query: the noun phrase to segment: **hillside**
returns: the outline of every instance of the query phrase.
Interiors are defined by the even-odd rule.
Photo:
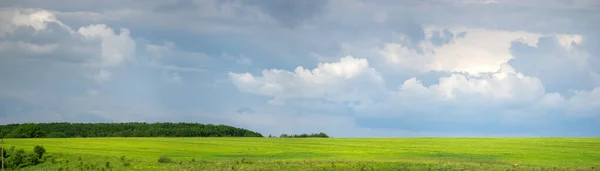
[[[192,123],[27,123],[25,124],[18,124],[0,125],[0,137],[11,138],[58,138],[81,137],[264,137],[259,133],[245,129],[224,125],[219,125]]]

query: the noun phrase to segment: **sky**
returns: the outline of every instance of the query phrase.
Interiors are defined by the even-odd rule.
[[[600,1],[594,0],[298,0],[290,1],[242,0],[1,0],[0,8],[0,124],[39,122],[193,122],[230,125],[257,131],[265,135],[324,132],[334,137],[388,137],[447,136],[456,137],[539,136],[600,137]]]

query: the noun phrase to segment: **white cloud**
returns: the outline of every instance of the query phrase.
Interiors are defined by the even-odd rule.
[[[545,92],[542,84],[539,79],[525,76],[521,73],[517,73],[510,65],[505,64],[501,70],[495,73],[482,75],[482,76],[473,78],[469,76],[458,74],[454,74],[449,77],[440,78],[439,84],[433,86],[434,89],[446,97],[454,97],[458,93],[464,93],[469,95],[474,94],[489,98],[511,99],[520,100],[534,100]]]
[[[85,26],[80,28],[76,31],[62,22],[58,20],[53,11],[38,9],[8,8],[0,8],[0,38],[5,38],[5,40],[0,40],[0,52],[6,52],[10,51],[11,54],[36,54],[35,58],[43,58],[49,61],[55,60],[74,61],[84,63],[84,66],[100,67],[102,69],[92,77],[96,82],[100,83],[110,80],[111,73],[103,69],[116,66],[128,60],[133,61],[135,57],[136,42],[130,37],[129,29],[121,29],[119,33],[115,33],[113,29],[103,24]],[[33,30],[17,34],[15,31],[29,29]],[[63,59],[49,59],[49,58],[59,56]]]
[[[583,38],[581,35],[566,35],[560,34],[562,35],[556,35],[555,38],[556,38],[558,43],[562,46],[567,53],[563,58],[573,61],[577,67],[584,68],[582,67],[587,67],[587,61],[588,57],[589,57],[587,53],[582,51],[574,46],[581,45]]]
[[[543,85],[537,78],[524,76],[516,71],[506,63],[501,70],[493,73],[485,73],[478,76],[474,76],[466,74],[456,73],[449,76],[439,78],[439,83],[427,86],[423,85],[420,80],[413,78],[408,79],[396,90],[390,90],[387,94],[387,100],[377,103],[363,103],[355,107],[357,114],[367,116],[396,116],[413,115],[417,112],[429,115],[440,116],[462,115],[470,113],[476,113],[485,108],[489,110],[498,110],[492,112],[498,114],[506,111],[512,109],[511,105],[520,104],[537,104],[540,100],[546,96]],[[551,104],[556,100],[552,95],[546,98],[547,104]],[[484,115],[482,112],[477,115]]]
[[[85,27],[79,28],[77,32],[86,38],[91,39],[97,39],[101,40],[101,53],[102,59],[100,63],[100,67],[109,67],[118,65],[124,61],[128,60],[131,61],[135,59],[135,49],[136,43],[130,38],[128,29],[121,29],[119,34],[114,33],[112,28],[102,24],[97,25],[92,25]]]
[[[558,108],[562,108],[565,102],[565,99],[558,93],[548,93],[541,99],[540,104],[545,108],[553,109]]]
[[[20,28],[30,28],[34,29],[36,33],[43,30],[47,29],[48,23],[54,23],[58,24],[62,28],[72,32],[72,29],[64,24],[60,21],[56,19],[55,15],[50,11],[39,9],[32,9],[10,8],[0,8],[0,23],[3,23],[0,26],[0,37],[7,34],[11,34],[15,31]]]
[[[307,70],[300,66],[296,68],[294,72],[274,69],[263,71],[261,77],[248,73],[229,73],[229,77],[241,91],[249,93],[262,95],[273,98],[269,103],[274,104],[315,108],[320,105],[306,105],[305,102],[317,104],[322,100],[340,103],[353,102],[346,105],[356,112],[360,116],[403,116],[416,111],[430,115],[450,117],[454,115],[485,117],[491,115],[505,119],[509,122],[515,122],[513,117],[519,113],[524,116],[517,117],[542,117],[550,109],[567,109],[588,114],[591,109],[596,109],[600,103],[600,99],[594,98],[600,88],[591,92],[578,92],[573,98],[564,98],[560,94],[551,92],[547,93],[541,81],[535,77],[526,76],[516,71],[513,67],[506,63],[501,65],[499,71],[488,73],[482,73],[476,76],[463,73],[456,73],[440,78],[438,83],[427,86],[423,85],[418,79],[414,78],[407,79],[397,90],[386,90],[382,85],[384,81],[375,69],[370,68],[366,59],[355,58],[347,56],[334,63],[320,63],[316,69]],[[486,115],[485,110],[494,110]],[[534,112],[529,114],[523,111]],[[296,100],[288,104],[292,100]]]
[[[386,113],[391,113],[400,106],[406,105],[406,109],[414,108],[420,108],[439,103],[467,102],[471,105],[488,102],[505,104],[522,103],[534,103],[545,96],[544,88],[537,78],[525,76],[517,72],[509,64],[504,64],[500,70],[492,73],[486,73],[475,76],[456,73],[446,77],[441,77],[438,84],[425,86],[415,78],[408,79],[401,85],[399,90],[386,90],[383,85],[384,81],[375,69],[370,68],[366,59],[359,59],[348,56],[335,63],[322,63],[316,68],[312,70],[306,70],[300,66],[293,72],[275,69],[263,71],[262,76],[255,76],[249,73],[229,73],[230,78],[240,91],[272,97],[271,104],[284,104],[286,100],[296,99],[312,101],[318,103],[319,98],[334,102],[354,102],[358,104],[347,104],[355,109],[367,113],[378,113],[376,111],[390,109]],[[414,106],[416,102],[419,106]]]
[[[0,11],[0,23],[3,23],[0,26],[0,36],[12,33],[20,27],[31,27],[36,31],[40,31],[46,28],[48,22],[56,21],[55,17],[50,12],[42,10],[32,10],[34,9],[25,10],[5,8],[1,8]]]
[[[317,68],[310,70],[300,66],[296,68],[293,72],[282,70],[273,69],[269,70],[263,70],[262,76],[254,76],[249,73],[229,73],[229,77],[241,91],[273,97],[272,103],[279,103],[287,99],[318,98],[322,98],[335,101],[348,100],[358,100],[366,98],[371,92],[380,90],[383,83],[382,79],[378,72],[374,69],[369,67],[369,62],[365,59],[354,58],[351,56],[347,56],[340,59],[340,61],[335,63],[320,63]]]
[[[379,52],[389,64],[400,69],[408,69],[425,73],[425,72],[436,71],[467,73],[471,75],[477,76],[483,73],[491,73],[496,72],[501,69],[502,65],[514,58],[511,47],[515,41],[531,47],[537,47],[540,39],[544,36],[554,36],[560,45],[567,52],[567,56],[560,56],[565,59],[569,58],[580,66],[585,66],[588,55],[573,46],[581,43],[583,39],[581,35],[559,34],[540,34],[536,33],[493,30],[470,28],[454,28],[448,29],[454,35],[448,43],[440,46],[435,46],[432,38],[435,32],[442,32],[445,30],[434,27],[427,27],[425,30],[426,40],[422,42],[419,46],[422,52],[400,43],[385,43]],[[464,33],[464,37],[456,37],[460,33]]]
[[[466,32],[464,38],[456,38],[451,42],[438,47],[433,45],[431,41],[432,32],[437,31],[444,31],[434,27],[429,27],[424,30],[428,41],[421,42],[420,46],[423,50],[422,54],[416,50],[408,47],[402,44],[391,43],[387,43],[380,52],[389,62],[397,66],[411,69],[423,72],[433,71],[464,72],[473,75],[477,75],[481,73],[487,73],[499,71],[502,65],[512,58],[510,50],[511,43],[517,39],[531,45],[535,45],[536,41],[541,35],[532,33],[466,28],[462,28],[448,29],[455,34]]]

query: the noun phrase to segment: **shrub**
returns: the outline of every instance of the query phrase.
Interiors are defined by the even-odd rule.
[[[171,159],[166,156],[161,156],[158,160],[159,163],[167,163],[171,162]]]
[[[36,165],[40,163],[40,161],[38,155],[39,154],[34,153],[31,153],[27,154],[23,160],[22,164],[23,163],[25,165]]]
[[[38,159],[41,159],[44,154],[46,151],[44,147],[42,146],[36,145],[34,148],[34,153],[37,154]]]
[[[25,153],[23,149],[19,149],[17,150],[12,152],[10,156],[6,160],[6,167],[9,168],[18,168],[23,164],[24,164],[23,162],[26,156],[25,157]]]
[[[15,152],[15,148],[16,147],[12,146],[8,149],[5,148],[4,151],[5,154],[4,155],[5,159],[11,156],[11,154]]]

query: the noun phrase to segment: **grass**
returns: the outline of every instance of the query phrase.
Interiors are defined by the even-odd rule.
[[[116,170],[430,170],[511,170],[515,169],[534,170],[600,170],[600,138],[403,138],[357,139],[334,138],[330,139],[312,138],[301,139],[263,138],[67,138],[65,139],[5,139],[6,147],[14,146],[18,148],[31,149],[36,145],[43,145],[51,157],[42,164],[22,169],[25,170]],[[171,161],[167,163],[158,163],[160,156],[167,156]],[[107,162],[111,163],[106,167]]]

